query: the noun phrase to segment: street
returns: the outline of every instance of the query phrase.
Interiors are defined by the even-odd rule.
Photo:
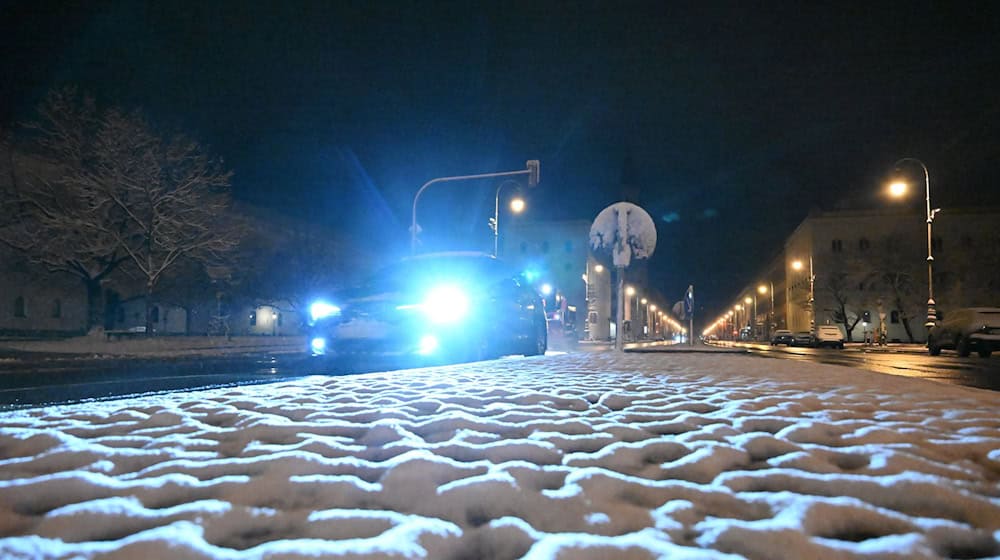
[[[844,350],[801,347],[772,346],[766,343],[738,343],[738,346],[747,348],[754,355],[776,358],[839,365],[882,373],[927,379],[952,384],[1000,391],[1000,360],[996,356],[985,359],[976,357],[960,358],[953,352],[945,352],[938,356],[930,356],[924,351],[910,349],[900,350],[889,348],[850,346]]]
[[[0,361],[0,409],[77,402],[134,395],[275,382],[316,374],[343,375],[395,369],[372,362],[341,363],[331,362],[317,363],[300,354],[275,354],[261,353],[255,356],[139,359],[7,359]],[[881,373],[926,379],[949,384],[1000,391],[1000,358],[959,358],[953,352],[934,357],[913,350],[903,351],[889,349],[850,347],[844,350],[772,346],[760,343],[723,343],[713,346],[699,346],[694,349],[710,350],[714,348],[740,347],[755,356],[836,365]],[[665,346],[658,343],[642,347],[647,352],[675,352],[688,350],[683,345]],[[608,351],[608,347],[601,347],[596,351]]]

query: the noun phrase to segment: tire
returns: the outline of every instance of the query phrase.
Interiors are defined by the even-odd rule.
[[[524,356],[532,356],[543,355],[547,349],[547,324],[543,321],[536,321],[535,330],[533,340],[530,341],[531,345],[525,349]]]
[[[841,342],[840,344],[839,342],[837,348],[843,350],[845,347],[844,343]]]
[[[977,352],[980,358],[988,358],[990,357],[992,353],[992,349],[990,348],[980,348]]]
[[[928,349],[929,355],[934,356],[939,356],[941,353],[941,347],[933,342],[928,340]]]
[[[956,351],[960,357],[968,357],[971,353],[970,345],[968,339],[960,335],[956,343]]]

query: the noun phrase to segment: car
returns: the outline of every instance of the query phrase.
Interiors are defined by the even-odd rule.
[[[943,348],[956,350],[959,356],[966,357],[975,350],[980,357],[987,358],[991,356],[992,352],[1000,347],[1000,308],[990,307],[961,308],[950,312],[936,321],[929,331],[927,344],[929,355],[938,356]]]
[[[771,345],[774,346],[782,344],[789,346],[793,345],[794,339],[793,333],[789,330],[780,329],[775,331],[773,336],[771,340]]]
[[[842,349],[844,348],[844,338],[839,328],[834,325],[818,325],[813,334],[813,346],[818,347],[828,347]]]
[[[810,331],[800,331],[794,333],[792,342],[789,346],[796,346],[807,347],[812,346],[813,342],[813,337]]]
[[[419,365],[483,360],[509,354],[538,355],[546,353],[548,343],[547,324],[541,297],[526,278],[491,255],[461,252],[425,254],[404,259],[377,272],[357,288],[314,301],[310,307],[308,350],[313,357],[338,357],[361,356],[376,360],[385,359]]]

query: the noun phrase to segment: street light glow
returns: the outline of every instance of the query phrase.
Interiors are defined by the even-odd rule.
[[[905,196],[908,189],[908,184],[903,181],[895,181],[889,185],[889,195],[895,198],[899,198]]]
[[[510,202],[510,207],[511,211],[515,213],[519,213],[523,211],[525,207],[525,200],[519,197],[514,197]]]
[[[648,301],[647,298],[643,298],[639,301],[644,305],[647,304]]]
[[[754,301],[753,300],[751,297],[748,296],[744,298],[744,302],[749,305],[750,304]]]
[[[759,285],[758,288],[758,293],[762,294],[767,294],[769,288],[765,285]]]
[[[803,266],[803,264],[801,260],[796,260],[792,261],[791,266],[794,270],[798,271],[802,270]]]
[[[602,272],[604,269],[603,265],[599,264],[598,264],[594,266],[594,271],[598,273]]]
[[[635,288],[632,286],[627,286],[626,289],[626,295],[631,296],[635,295]]]

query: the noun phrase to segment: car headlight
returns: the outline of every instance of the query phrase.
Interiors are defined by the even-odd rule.
[[[310,315],[312,320],[315,321],[325,318],[340,315],[341,310],[338,306],[325,302],[320,301],[313,303],[310,307]]]
[[[421,306],[430,321],[437,324],[457,323],[466,316],[469,310],[469,300],[464,291],[457,286],[443,285],[432,289],[427,295]]]

